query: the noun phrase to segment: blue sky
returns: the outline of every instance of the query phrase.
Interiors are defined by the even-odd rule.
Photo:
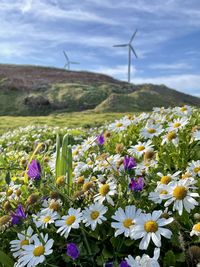
[[[138,32],[133,42],[134,49],[138,55],[138,59],[132,58],[132,68],[131,79],[133,83],[146,83],[165,84],[180,91],[195,95],[200,97],[200,0],[123,0],[119,1],[113,0],[0,0],[0,63],[28,64],[63,67],[65,62],[62,52],[64,48],[72,61],[79,61],[81,65],[74,65],[73,70],[86,70],[104,73],[122,80],[127,80],[127,48],[112,48],[113,44],[127,43],[137,27]]]

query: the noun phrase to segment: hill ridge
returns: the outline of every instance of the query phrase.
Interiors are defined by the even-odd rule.
[[[64,112],[81,111],[91,109],[95,111],[106,112],[111,111],[120,112],[143,111],[151,110],[153,106],[171,106],[187,104],[200,107],[200,98],[185,94],[163,85],[143,84],[137,85],[118,80],[110,76],[103,74],[84,71],[68,71],[58,68],[43,66],[0,64],[0,115],[45,115],[56,112]]]

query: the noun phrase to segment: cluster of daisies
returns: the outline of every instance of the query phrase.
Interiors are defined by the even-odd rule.
[[[72,169],[73,183],[70,189],[68,183],[68,174],[56,177],[56,153],[52,153],[51,158],[46,165],[36,156],[24,164],[23,173],[16,173],[0,193],[0,198],[3,209],[0,213],[0,229],[6,237],[6,230],[18,229],[17,238],[10,241],[10,250],[16,261],[14,266],[21,267],[26,266],[31,267],[41,264],[60,265],[54,260],[54,256],[58,253],[67,255],[67,264],[71,261],[81,265],[83,252],[82,241],[90,257],[94,261],[86,266],[114,266],[118,265],[122,267],[159,267],[165,255],[165,247],[169,250],[173,236],[177,234],[186,240],[183,245],[175,248],[185,253],[192,241],[200,236],[200,217],[198,213],[199,189],[198,182],[200,175],[199,145],[200,137],[200,117],[197,110],[188,106],[168,108],[155,108],[152,113],[142,113],[138,115],[128,115],[110,124],[91,131],[91,135],[75,145],[71,145],[72,151]],[[28,180],[23,184],[23,178],[28,176]],[[91,248],[98,246],[97,253]],[[103,252],[111,250],[109,256]],[[104,241],[100,242],[103,234]],[[177,227],[177,233],[173,231]]]

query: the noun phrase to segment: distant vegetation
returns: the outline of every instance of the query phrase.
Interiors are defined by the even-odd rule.
[[[200,99],[195,97],[178,92],[163,85],[154,85],[150,84],[136,85],[116,80],[111,77],[105,75],[87,72],[80,72],[68,71],[61,69],[32,66],[0,65],[0,115],[15,115],[27,116],[46,115],[54,113],[73,112],[92,110],[99,112],[122,112],[149,111],[155,106],[162,106],[166,107],[187,104],[189,105],[200,106]]]
[[[98,127],[108,122],[118,119],[124,115],[126,114],[122,113],[105,113],[78,112],[74,113],[69,113],[53,115],[45,116],[32,116],[34,117],[26,116],[2,116],[0,119],[0,134],[1,134],[9,130],[19,127],[25,127],[29,125],[43,125],[63,127],[73,128],[82,127],[87,128],[94,127]]]

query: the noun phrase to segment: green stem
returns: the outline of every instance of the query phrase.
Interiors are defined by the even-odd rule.
[[[83,229],[81,227],[81,230],[85,244],[88,251],[89,256],[93,255],[92,254],[88,241],[85,233]]]

